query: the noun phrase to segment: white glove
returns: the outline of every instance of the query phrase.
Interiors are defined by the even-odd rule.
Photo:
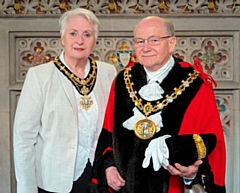
[[[153,139],[149,144],[145,151],[145,157],[143,161],[142,166],[143,168],[147,168],[149,166],[150,162],[150,158],[152,158],[154,171],[158,171],[161,167],[161,166],[166,169],[169,164],[168,157],[169,159],[169,151],[165,141],[166,138],[172,137],[169,135],[164,135],[164,136]]]

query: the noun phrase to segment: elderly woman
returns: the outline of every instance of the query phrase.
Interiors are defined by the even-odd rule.
[[[116,75],[116,71],[115,67],[109,64],[95,60],[89,57],[92,50],[95,47],[99,32],[99,22],[95,15],[90,11],[81,8],[77,8],[62,15],[59,21],[60,25],[61,40],[64,50],[55,60],[29,69],[18,103],[14,124],[14,160],[17,183],[17,193],[44,193],[49,192],[74,193],[78,192],[87,193],[87,185],[91,178],[93,161],[98,137],[101,130],[111,83]]]

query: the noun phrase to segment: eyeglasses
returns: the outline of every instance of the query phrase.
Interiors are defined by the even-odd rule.
[[[133,39],[133,44],[137,47],[142,47],[145,43],[146,39],[147,40],[148,44],[152,46],[154,46],[159,45],[162,39],[164,39],[172,37],[173,36],[165,36],[161,37],[157,36],[152,36],[148,38],[147,39],[137,38]]]

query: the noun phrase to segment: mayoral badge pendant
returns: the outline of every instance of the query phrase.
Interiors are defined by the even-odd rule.
[[[82,108],[86,110],[87,110],[92,106],[93,102],[93,101],[90,96],[86,95],[85,95],[83,96],[82,96],[79,103]]]
[[[138,121],[135,125],[134,129],[135,135],[141,139],[146,140],[153,137],[156,132],[157,128],[156,124],[152,121],[146,118],[144,119],[142,119]]]

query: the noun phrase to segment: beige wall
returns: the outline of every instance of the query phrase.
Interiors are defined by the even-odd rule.
[[[215,90],[219,104],[226,109],[219,112],[221,117],[227,147],[227,174],[226,181],[228,193],[240,193],[240,187],[239,171],[240,161],[240,145],[239,140],[240,136],[239,129],[239,92],[240,88],[239,73],[239,67],[240,39],[239,35],[240,27],[240,16],[236,15],[223,15],[219,14],[210,16],[206,14],[179,15],[176,14],[172,15],[163,15],[173,21],[178,39],[178,43],[176,53],[183,57],[187,61],[192,62],[194,57],[200,53],[204,54],[206,46],[210,43],[223,58],[221,62],[217,63],[212,70],[211,75],[218,81],[218,86]],[[31,46],[38,41],[42,43],[45,50],[51,50],[52,55],[57,54],[61,51],[61,46],[59,42],[58,28],[57,24],[58,20],[58,16],[50,16],[44,15],[19,17],[15,15],[11,16],[0,15],[0,43],[1,47],[0,56],[1,59],[0,64],[0,128],[0,193],[15,193],[15,182],[14,173],[12,165],[12,127],[17,100],[19,96],[24,79],[24,73],[31,64],[28,65],[20,59],[27,53],[31,53]],[[94,51],[94,55],[100,59],[111,63],[120,69],[119,64],[112,59],[119,49],[120,42],[126,42],[131,51],[130,39],[131,41],[133,27],[142,15],[125,15],[99,15],[102,26],[99,40],[99,44]]]

